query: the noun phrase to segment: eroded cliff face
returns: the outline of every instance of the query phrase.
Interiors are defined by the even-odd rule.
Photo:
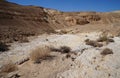
[[[82,25],[83,25],[91,23],[98,21],[102,20],[101,19],[101,17],[95,12],[88,12],[90,13],[84,12],[61,12],[56,10],[48,9],[44,9],[44,11],[48,14],[50,18],[49,21],[52,21],[50,22],[56,25],[58,25],[57,29],[58,28],[69,26]],[[62,26],[59,26],[60,25]]]
[[[120,18],[120,12],[111,12],[107,13],[93,12],[63,12],[55,10],[49,9],[44,8],[44,10],[49,17],[48,21],[53,24],[53,28],[62,28],[68,26],[82,25],[89,24],[106,24],[119,23],[120,21],[119,22]]]

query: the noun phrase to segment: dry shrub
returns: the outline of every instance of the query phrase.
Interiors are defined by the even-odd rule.
[[[115,42],[113,41],[115,40],[111,39],[105,35],[102,36],[98,38],[100,39],[96,40],[99,42],[109,42],[107,43],[111,42]]]
[[[102,44],[92,40],[87,39],[86,41],[85,39],[86,45],[89,45],[95,47],[102,47],[104,45]]]
[[[100,37],[99,38],[97,41],[99,42],[103,42],[108,40],[108,37],[105,35],[103,35]]]
[[[32,52],[30,54],[30,58],[33,62],[34,60],[34,63],[40,63],[42,59],[43,60],[46,59],[50,54],[50,49],[47,47],[37,47],[36,49],[32,50]]]
[[[0,51],[4,52],[5,51],[9,50],[9,45],[5,44],[7,43],[0,42]]]
[[[86,39],[85,42],[91,41],[90,40],[90,39]]]
[[[113,53],[112,49],[107,48],[103,49],[103,51],[101,53],[101,55],[104,55],[113,54]]]
[[[112,39],[108,39],[108,42],[114,42],[114,40]]]
[[[71,52],[71,48],[67,46],[62,46],[59,48],[52,47],[51,50],[52,51],[64,53],[68,53]]]
[[[71,54],[69,52],[66,56],[66,58],[70,58],[71,56]]]
[[[8,63],[4,65],[3,66],[1,69],[1,73],[9,73],[14,71],[18,69],[16,65],[14,63],[10,62],[11,63]]]
[[[61,50],[59,48],[51,47],[50,50],[56,52],[61,52]]]
[[[62,46],[61,45],[60,50],[62,53],[67,53],[71,52],[71,48],[67,46]]]

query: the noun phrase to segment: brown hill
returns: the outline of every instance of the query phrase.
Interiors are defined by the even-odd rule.
[[[0,4],[0,40],[4,40],[5,42],[18,41],[23,39],[28,36],[39,34],[41,34],[47,32],[49,33],[54,31],[53,30],[45,19],[46,18],[47,18],[46,14],[43,9],[42,7],[27,6],[23,6],[11,3],[5,1],[1,1]]]
[[[62,12],[55,10],[45,8],[41,7],[33,6],[22,6],[17,4],[4,1],[1,1],[0,4],[0,40],[6,42],[19,41],[23,41],[27,39],[25,38],[29,36],[36,35],[45,33],[49,33],[54,32],[55,29],[59,29],[61,28],[74,26],[78,25],[93,24],[102,24],[119,23],[120,21],[120,13],[119,11],[115,12],[107,13],[87,12]]]

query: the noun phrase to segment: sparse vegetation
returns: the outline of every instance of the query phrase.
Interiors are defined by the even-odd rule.
[[[33,50],[32,51],[30,54],[30,59],[35,63],[40,63],[42,59],[43,60],[47,58],[45,57],[48,57],[50,54],[50,49],[47,47],[39,47]]]
[[[70,58],[71,56],[71,54],[69,52],[66,56],[66,58]]]
[[[91,41],[90,40],[90,39],[86,39],[85,42]]]
[[[52,51],[64,53],[68,53],[71,52],[71,48],[67,46],[61,46],[60,48],[56,48],[52,47],[51,50]]]
[[[59,48],[51,47],[50,49],[51,51],[60,52],[60,49]]]
[[[66,34],[69,33],[65,30],[61,30],[60,33],[62,34]]]
[[[115,40],[111,39],[105,35],[102,36],[98,38],[100,39],[96,40],[99,42],[109,42],[107,43],[111,42],[115,42],[113,41]]]
[[[5,64],[1,69],[1,73],[9,73],[17,70],[18,69],[16,65],[13,63],[12,62]]]
[[[88,45],[95,47],[102,47],[104,45],[100,43],[99,43],[96,41],[91,40],[87,39],[85,41],[87,46]]]
[[[99,42],[103,42],[108,40],[108,37],[105,35],[103,35],[100,37],[99,38],[97,41]]]
[[[112,39],[108,39],[108,42],[114,42],[114,40]]]
[[[103,51],[101,53],[101,55],[104,55],[113,54],[113,53],[112,49],[107,48],[103,49]]]
[[[8,49],[9,45],[5,44],[7,43],[0,42],[0,51],[4,52],[5,51],[9,50],[9,47]]]
[[[60,50],[62,53],[67,53],[71,52],[71,48],[67,46],[62,46],[61,45]]]

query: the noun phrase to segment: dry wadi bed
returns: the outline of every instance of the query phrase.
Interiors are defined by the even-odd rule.
[[[0,56],[0,64],[1,68],[0,73],[0,77],[5,78],[53,78],[119,78],[120,76],[120,60],[119,62],[120,56],[120,46],[120,37],[113,37],[109,36],[105,37],[99,32],[90,32],[92,33],[88,33],[68,34],[64,34],[60,35],[56,34],[50,35],[45,34],[37,37],[30,38],[30,42],[26,43],[13,43],[9,51],[1,53]],[[92,46],[98,43],[103,45],[101,46]],[[109,38],[110,39],[112,40],[108,42]],[[90,41],[94,41],[92,43],[92,45]],[[87,44],[89,43],[90,45]]]

